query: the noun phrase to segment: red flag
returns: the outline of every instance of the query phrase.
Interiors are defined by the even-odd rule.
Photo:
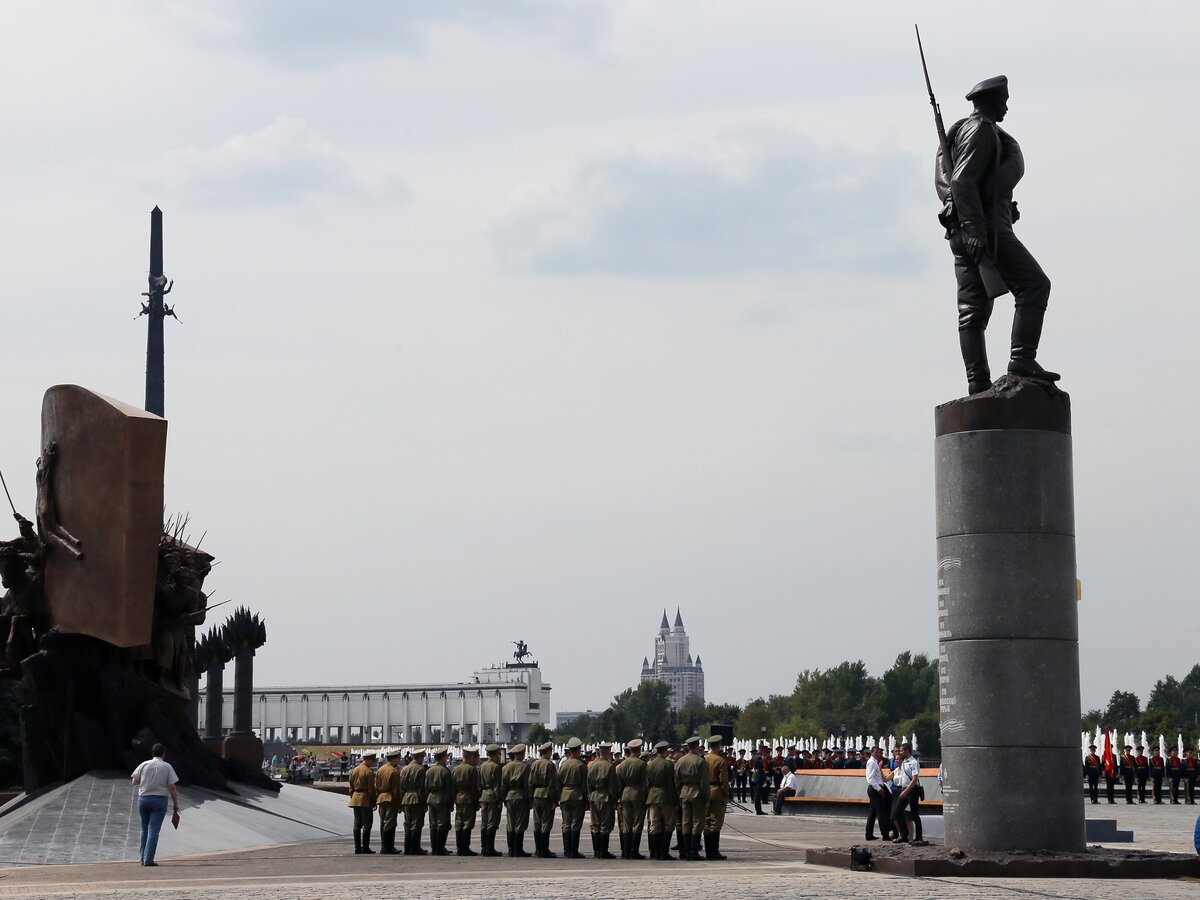
[[[1115,779],[1116,775],[1115,762],[1112,751],[1110,732],[1105,727],[1104,732],[1104,746],[1102,758],[1104,771],[1109,778]]]

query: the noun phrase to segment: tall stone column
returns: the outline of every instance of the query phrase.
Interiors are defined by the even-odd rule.
[[[941,723],[946,846],[972,850],[1083,850],[1085,845],[1079,746],[1080,696],[1070,397],[1047,383],[1005,376],[989,392],[939,406],[936,411],[936,485]]]

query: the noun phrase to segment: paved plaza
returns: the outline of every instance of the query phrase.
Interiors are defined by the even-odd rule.
[[[162,859],[159,867],[145,870],[134,862],[9,867],[0,869],[0,897],[121,898],[125,900],[189,900],[199,897],[243,900],[379,900],[396,897],[453,900],[461,898],[620,898],[625,899],[712,896],[766,900],[803,897],[862,896],[920,898],[1063,898],[1200,897],[1200,882],[1164,881],[1033,879],[919,879],[827,869],[803,864],[803,850],[810,847],[844,846],[862,839],[860,820],[805,817],[759,817],[731,810],[721,848],[730,856],[726,863],[661,863],[622,861],[509,859],[354,856],[347,837],[244,851]],[[1118,846],[1191,852],[1196,807],[1120,806],[1087,807],[1088,816],[1116,817],[1120,828],[1134,828],[1136,843]],[[165,831],[161,850],[169,852],[173,834]],[[551,849],[561,853],[557,832]]]

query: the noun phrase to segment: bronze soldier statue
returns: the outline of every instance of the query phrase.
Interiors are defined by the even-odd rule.
[[[1041,267],[1012,231],[1019,216],[1012,192],[1024,173],[1024,160],[1018,143],[998,125],[1007,116],[1009,93],[1007,76],[1000,75],[978,83],[965,96],[975,104],[972,115],[955,123],[946,134],[945,151],[939,146],[936,171],[936,191],[944,206],[942,218],[953,253],[958,287],[959,335],[970,395],[986,391],[992,386],[984,336],[998,291],[1011,290],[1015,304],[1008,373],[1053,383],[1061,376],[1043,369],[1036,360],[1051,284]],[[993,288],[990,275],[1004,282]]]

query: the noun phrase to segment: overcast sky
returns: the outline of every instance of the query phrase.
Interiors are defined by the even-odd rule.
[[[1193,4],[1055,3],[804,4],[797,2],[357,2],[61,3],[5,2],[0,30],[0,241],[4,245],[0,464],[21,510],[31,516],[42,392],[72,382],[141,405],[146,322],[134,320],[145,283],[150,208],[165,210],[165,264],[182,324],[167,320],[168,511],[185,511],[220,561],[207,586],[265,616],[270,637],[255,670],[260,685],[463,680],[525,639],[542,665],[557,710],[601,706],[636,680],[664,608],[680,607],[714,702],[791,691],[798,670],[861,657],[878,674],[905,648],[936,654],[932,407],[966,391],[955,331],[955,285],[931,184],[934,133],[911,25],[919,20],[947,124],[968,113],[965,90],[997,72],[1011,78],[1010,130],[1027,157],[1018,232],[1054,282],[1040,356],[1073,395],[1083,706],[1102,706],[1117,687],[1147,696],[1154,679],[1196,663],[1196,380],[1197,94],[1200,9]],[[1002,370],[1012,301],[1002,301],[990,332],[994,370]]]

